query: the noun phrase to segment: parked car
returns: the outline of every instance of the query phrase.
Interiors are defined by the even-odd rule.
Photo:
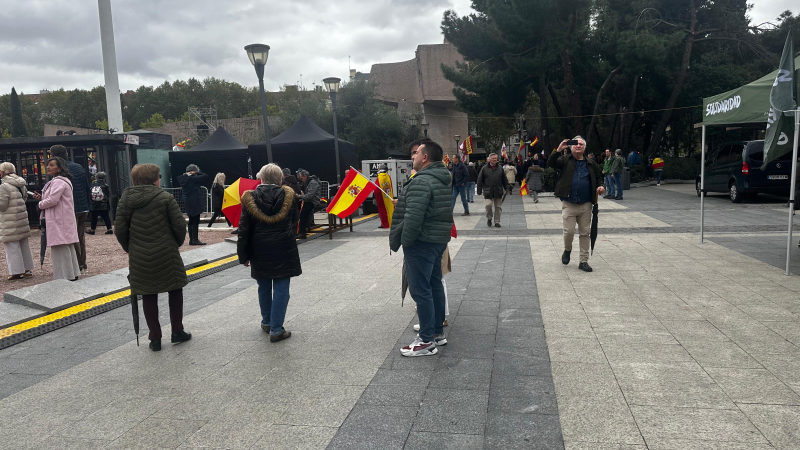
[[[761,171],[764,155],[764,140],[742,141],[725,143],[709,154],[706,161],[705,174],[705,188],[707,192],[727,192],[732,202],[738,203],[747,197],[753,197],[759,193],[785,196],[789,196],[791,168],[791,152],[769,163],[765,169]],[[697,195],[700,196],[700,176],[696,180]]]

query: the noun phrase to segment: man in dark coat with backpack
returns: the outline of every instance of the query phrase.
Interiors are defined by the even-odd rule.
[[[107,230],[105,234],[113,234],[112,225],[109,215],[110,205],[110,190],[105,180],[106,176],[105,172],[98,172],[95,176],[95,181],[92,185],[91,190],[91,203],[90,207],[91,221],[91,229],[85,233],[94,235],[98,221],[98,217],[102,218]]]

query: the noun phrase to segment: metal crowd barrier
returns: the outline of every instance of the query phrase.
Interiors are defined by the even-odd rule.
[[[186,213],[185,203],[183,199],[182,188],[163,188],[163,190],[169,193],[174,197],[178,204],[180,208],[182,213]],[[201,191],[206,199],[205,203],[205,208],[202,214],[205,216],[212,211],[211,204],[211,198],[209,190],[205,187],[201,187]]]

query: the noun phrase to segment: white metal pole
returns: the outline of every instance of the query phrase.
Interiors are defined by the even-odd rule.
[[[793,219],[795,208],[795,193],[797,173],[798,143],[800,128],[800,109],[795,110],[794,125],[793,155],[792,162],[792,168],[790,188],[789,215],[789,223],[787,237],[786,264],[785,274],[790,276],[790,266],[792,243]]]
[[[123,124],[115,49],[112,15],[110,0],[98,0],[102,55],[104,71],[106,100],[107,104],[108,126],[116,132],[123,133]]]
[[[700,230],[701,244],[704,243],[704,202],[705,192],[704,188],[705,180],[706,140],[706,125],[702,125],[701,140],[701,164],[700,197]]]

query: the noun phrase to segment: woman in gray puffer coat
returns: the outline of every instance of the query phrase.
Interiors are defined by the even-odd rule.
[[[32,276],[33,260],[29,246],[30,228],[26,206],[27,192],[25,180],[15,174],[15,168],[13,164],[8,162],[3,162],[0,166],[0,177],[2,177],[2,184],[0,184],[0,240],[3,244],[6,256],[8,271],[8,280],[16,280]]]
[[[538,203],[538,193],[543,192],[544,174],[544,169],[535,164],[530,166],[526,175],[525,180],[529,194],[534,198],[534,203]]]

